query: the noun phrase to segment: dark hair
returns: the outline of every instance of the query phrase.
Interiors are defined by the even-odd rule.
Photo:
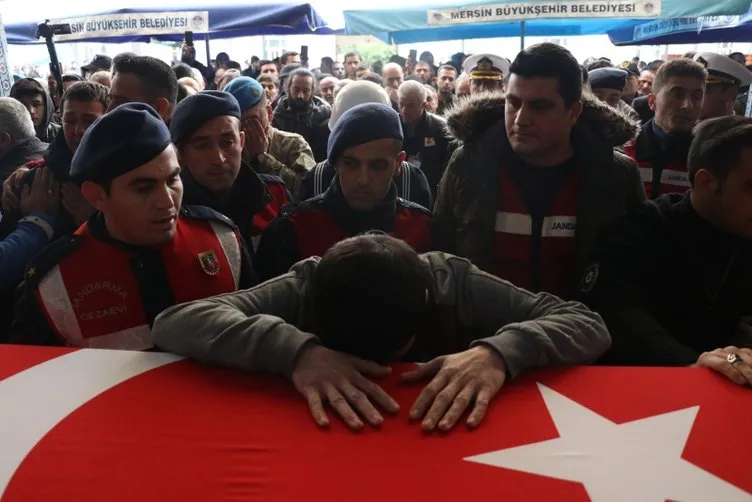
[[[367,63],[365,62],[361,62],[356,66],[355,71],[369,70],[370,71],[371,70],[371,66]]]
[[[752,148],[752,118],[732,115],[705,120],[694,128],[694,136],[687,159],[688,175],[691,185],[694,186],[695,175],[701,169],[707,170],[722,182],[733,169],[737,168],[743,148]]]
[[[583,84],[587,84],[589,80],[589,73],[587,69],[584,65],[580,65],[582,80]]]
[[[116,63],[114,73],[122,73],[135,75],[141,82],[144,92],[148,99],[153,100],[160,98],[165,98],[174,106],[177,101],[178,87],[177,78],[171,68],[164,62],[156,58],[148,56],[135,56],[133,57],[123,58]]]
[[[123,52],[113,57],[112,62],[112,69],[113,77],[116,72],[118,65],[123,59],[128,59],[139,56],[133,52]]]
[[[180,80],[179,79],[187,77],[193,78],[193,72],[191,67],[187,64],[182,62],[174,65],[172,67],[173,72],[175,73],[176,79]]]
[[[312,293],[317,333],[325,346],[365,359],[384,363],[394,359],[416,334],[424,319],[426,308],[426,292],[428,288],[428,278],[426,268],[416,252],[404,242],[386,235],[367,234],[347,239],[332,246],[323,256],[313,277]]]
[[[259,61],[259,57],[254,55],[255,56],[252,56],[250,61],[252,62],[250,63],[254,63]]]
[[[361,80],[365,81],[369,81],[374,83],[380,86],[383,86],[383,79],[379,74],[375,73],[369,73],[361,78]]]
[[[323,79],[328,78],[335,78],[329,73],[320,73],[317,78],[318,82],[321,82]]]
[[[541,43],[529,47],[520,52],[512,63],[510,69],[510,74],[518,75],[525,78],[544,77],[556,78],[558,83],[558,91],[562,98],[566,107],[570,107],[575,103],[581,100],[583,83],[580,65],[574,57],[567,49],[552,43]]]
[[[272,64],[276,66],[276,64],[274,61],[270,60],[260,60],[258,63],[259,69],[263,66]]]
[[[81,82],[85,80],[82,76],[76,74],[66,73],[61,76],[62,82],[65,83],[73,81],[76,82]]]
[[[289,94],[290,87],[293,80],[295,76],[300,76],[307,77],[311,78],[314,92],[316,88],[316,80],[313,74],[308,68],[301,67],[294,70],[287,75],[285,83],[285,91]]]
[[[88,81],[82,81],[74,84],[65,91],[60,101],[60,111],[64,111],[64,106],[67,101],[89,102],[96,101],[102,105],[105,111],[109,105],[109,89],[105,86],[96,82]]]
[[[697,53],[696,51],[689,51],[683,54],[685,55],[681,56],[686,59],[693,59]]]
[[[216,55],[216,59],[215,60],[217,64],[227,63],[231,60],[230,59],[229,55],[225,52],[221,52]]]
[[[680,58],[666,62],[662,65],[655,74],[652,87],[652,91],[655,95],[659,93],[668,79],[679,77],[688,77],[695,78],[704,82],[707,80],[708,72],[701,64],[690,59]]]
[[[362,58],[358,52],[356,51],[350,51],[343,56],[343,62],[345,62],[349,56],[350,57],[357,56],[359,60],[362,60]]]
[[[39,82],[32,78],[25,78],[14,83],[10,90],[10,97],[17,99],[24,97],[30,97],[41,95],[43,102],[45,99],[46,93],[44,87]]]
[[[651,62],[645,67],[649,70],[653,72],[657,72],[660,67],[666,63],[662,60],[655,60]]]
[[[284,52],[280,57],[280,61],[282,65],[284,65],[288,64],[288,58],[296,56],[300,55],[299,54],[299,53],[294,51],[290,51],[288,52]]]
[[[456,74],[458,74],[458,73],[457,69],[453,66],[448,64],[445,64],[441,66],[438,71],[447,70],[452,71]]]
[[[187,88],[184,84],[180,83],[178,83],[177,103],[179,103],[188,96],[188,92]]]
[[[227,68],[230,69],[234,69],[241,70],[242,68],[239,62],[235,61],[229,61],[227,64]]]

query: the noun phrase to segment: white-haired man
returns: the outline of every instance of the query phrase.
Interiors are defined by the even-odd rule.
[[[4,181],[19,167],[31,161],[41,159],[48,145],[37,138],[33,122],[29,113],[24,105],[16,99],[7,97],[0,97],[0,182]]]
[[[434,201],[436,197],[437,187],[453,151],[451,144],[446,132],[446,123],[444,119],[427,111],[427,91],[424,85],[417,81],[405,81],[399,88],[398,94],[399,102],[399,110],[405,135],[404,149],[408,157],[408,162],[421,168],[428,180]]]

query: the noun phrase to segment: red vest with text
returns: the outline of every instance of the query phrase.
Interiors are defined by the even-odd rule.
[[[637,163],[647,196],[652,199],[670,193],[685,193],[690,187],[686,162],[669,162],[662,168],[660,176],[660,185],[657,189],[653,186],[654,170],[655,166],[650,161],[638,159],[636,144],[634,140],[623,146],[624,152]]]
[[[579,193],[579,171],[575,170],[569,176],[563,188],[557,195],[548,216],[537,221],[532,218],[507,172],[504,168],[501,175],[499,203],[495,226],[494,245],[495,264],[492,271],[499,277],[523,288],[551,293],[570,299],[575,291],[577,275],[577,248],[575,239]]]
[[[152,347],[149,320],[143,306],[139,284],[132,270],[132,261],[137,255],[92,237],[88,230],[88,224],[84,224],[75,234],[81,241],[79,246],[45,274],[39,283],[35,292],[39,306],[53,330],[70,346],[130,350],[144,350]],[[237,290],[240,276],[242,256],[239,237],[231,227],[218,222],[180,217],[174,238],[159,249],[176,304],[191,301]]]
[[[291,215],[290,219],[296,235],[300,259],[316,256],[321,256],[333,245],[340,241],[353,236],[346,234],[332,214],[328,211],[320,209],[302,210]],[[419,253],[430,251],[430,213],[404,206],[397,202],[394,226],[389,235],[404,241]]]

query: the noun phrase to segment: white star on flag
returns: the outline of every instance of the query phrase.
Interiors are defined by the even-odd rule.
[[[464,458],[468,461],[582,483],[593,502],[651,502],[664,502],[668,499],[686,502],[752,502],[751,494],[681,458],[684,449],[699,409],[697,406],[621,424],[616,424],[574,401],[539,383],[538,386],[559,434],[559,438],[486,453]]]

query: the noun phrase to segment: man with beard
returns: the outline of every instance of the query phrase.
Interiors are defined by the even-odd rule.
[[[78,82],[69,88],[63,96],[61,106],[63,122],[62,133],[53,141],[42,160],[32,162],[15,172],[3,188],[3,204],[4,216],[0,223],[0,234],[5,235],[11,231],[20,217],[18,212],[20,193],[24,184],[31,185],[35,175],[34,170],[44,167],[50,169],[58,183],[62,183],[60,197],[61,210],[59,210],[54,229],[56,238],[71,234],[93,214],[94,209],[81,194],[80,186],[74,182],[70,175],[70,166],[73,156],[87,129],[104,113],[108,106],[108,89],[100,84],[92,82]]]
[[[435,200],[439,182],[453,152],[453,148],[447,135],[446,126],[444,119],[427,111],[426,99],[427,93],[425,86],[419,82],[413,81],[407,81],[400,86],[399,95],[400,114],[405,135],[404,149],[407,155],[407,161],[421,169],[427,178],[431,191],[433,200]]]
[[[336,171],[337,175],[323,195],[284,208],[279,217],[266,228],[253,261],[263,281],[285,273],[297,262],[308,257],[323,255],[327,249],[341,240],[372,230],[380,230],[403,240],[420,252],[428,250],[430,243],[430,212],[423,207],[400,198],[393,180],[406,158],[402,147],[403,135],[399,116],[389,105],[381,103],[367,103],[351,108],[340,117],[331,132],[328,148],[328,162]]]
[[[453,66],[445,65],[439,68],[437,76],[438,96],[439,103],[436,114],[441,115],[454,104],[455,98],[455,82],[458,76],[457,71]]]
[[[519,53],[511,67],[505,96],[484,94],[473,96],[454,109],[447,118],[449,129],[461,145],[452,158],[442,180],[434,212],[434,236],[436,249],[467,258],[482,269],[530,291],[547,291],[565,299],[576,297],[583,269],[589,264],[592,245],[602,226],[641,204],[646,197],[634,161],[613,150],[635,136],[637,127],[612,108],[582,92],[582,72],[577,60],[565,48],[546,42],[529,47]]]
[[[345,67],[343,63],[339,62],[334,62],[332,66],[332,75],[338,79],[341,80],[345,78],[346,78],[346,76]]]
[[[39,82],[34,79],[28,78],[20,80],[13,85],[10,91],[10,96],[24,104],[32,118],[37,136],[40,140],[46,143],[51,143],[55,138],[60,130],[60,125],[56,123],[52,120],[55,112],[55,105],[50,95]]]
[[[327,124],[331,114],[331,108],[324,100],[313,95],[315,77],[308,69],[299,68],[290,73],[286,86],[286,95],[281,98],[275,110],[272,125],[278,129],[302,135],[313,150],[315,161],[320,162],[326,159],[327,142],[329,134],[329,129]]]
[[[241,111],[239,103],[233,95],[220,91],[205,91],[188,97],[177,106],[170,128],[172,140],[177,149],[178,157],[183,173],[186,203],[207,206],[231,219],[237,226],[246,243],[250,246],[257,242],[257,237],[277,215],[281,207],[289,201],[289,196],[281,179],[265,174],[258,174],[241,159],[247,139],[241,128]]]
[[[648,198],[654,199],[668,193],[685,192],[690,185],[687,175],[687,156],[692,139],[691,132],[701,115],[706,86],[707,72],[703,66],[689,59],[682,58],[670,61],[662,65],[656,74],[651,93],[648,97],[650,106],[655,112],[655,117],[643,127],[638,137],[624,146],[624,151],[637,162]]]
[[[297,193],[301,178],[316,165],[311,149],[303,137],[298,134],[278,130],[270,125],[273,112],[260,83],[248,77],[242,77],[230,82],[225,90],[234,96],[240,105],[241,113],[241,129],[245,135],[244,159],[257,173],[277,175],[283,180],[291,193]]]
[[[735,102],[742,88],[748,88],[752,82],[752,73],[743,66],[730,57],[707,52],[695,54],[694,60],[706,67],[708,74],[707,85],[700,120],[718,117],[733,115]]]
[[[334,99],[334,90],[336,85],[339,81],[337,78],[330,75],[326,75],[320,80],[319,85],[319,91],[320,95],[330,106],[333,105]]]
[[[32,260],[26,271],[16,309],[16,319],[10,330],[12,343],[53,345],[130,350],[145,350],[153,347],[149,326],[161,311],[174,304],[233,291],[251,285],[249,263],[234,225],[226,218],[206,208],[182,207],[182,186],[178,161],[168,130],[161,118],[150,106],[131,102],[101,117],[86,132],[72,160],[70,174],[79,183],[88,202],[98,210],[73,236],[60,239]]]

